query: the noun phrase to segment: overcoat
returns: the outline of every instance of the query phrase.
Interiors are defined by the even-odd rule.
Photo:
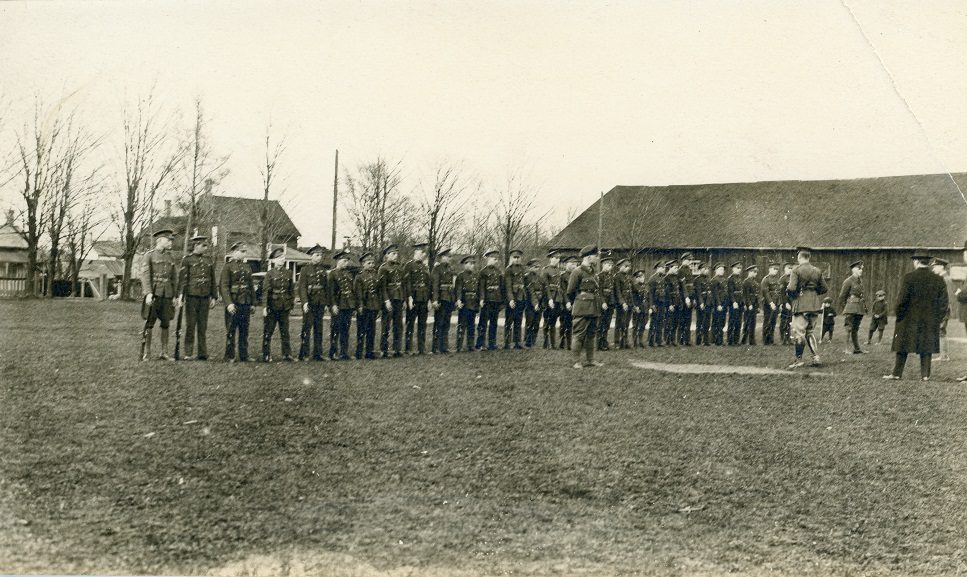
[[[905,274],[896,305],[896,321],[892,350],[898,352],[924,354],[938,354],[940,342],[939,336],[940,322],[947,309],[948,301],[946,287],[941,277],[926,268],[921,268]]]

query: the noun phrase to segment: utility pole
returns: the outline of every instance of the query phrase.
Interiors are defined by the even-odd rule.
[[[599,251],[603,250],[601,245],[602,241],[603,221],[603,213],[604,209],[603,200],[604,197],[603,192],[600,192],[599,207],[599,215],[598,238],[598,249]]]
[[[338,148],[335,152],[335,167],[334,172],[333,195],[332,223],[331,249],[335,251],[337,234],[337,210],[338,188],[338,169],[339,165],[338,160]]]

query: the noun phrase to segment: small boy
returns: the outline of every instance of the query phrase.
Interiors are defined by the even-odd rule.
[[[835,323],[836,312],[833,306],[831,297],[827,297],[823,299],[822,311],[823,327],[820,342],[826,341],[828,334],[828,342],[832,341],[833,332]]]
[[[876,292],[876,298],[872,306],[872,319],[869,328],[867,344],[871,344],[874,332],[878,332],[878,337],[877,344],[881,344],[883,336],[887,323],[888,305],[886,299],[886,293],[883,289]]]

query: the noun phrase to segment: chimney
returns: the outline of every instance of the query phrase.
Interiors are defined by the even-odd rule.
[[[167,217],[171,217],[172,215],[172,201],[170,200],[165,200],[165,216]]]

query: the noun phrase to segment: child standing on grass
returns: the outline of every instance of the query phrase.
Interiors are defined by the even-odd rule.
[[[887,319],[888,305],[886,299],[886,293],[883,289],[876,291],[876,298],[872,306],[872,318],[869,329],[867,344],[872,344],[872,340],[874,332],[878,332],[878,337],[877,344],[881,344],[885,328],[887,325]]]
[[[824,342],[828,334],[828,341],[831,342],[832,340],[836,314],[835,308],[833,307],[832,300],[829,296],[823,299],[822,312],[823,325],[820,342]]]

